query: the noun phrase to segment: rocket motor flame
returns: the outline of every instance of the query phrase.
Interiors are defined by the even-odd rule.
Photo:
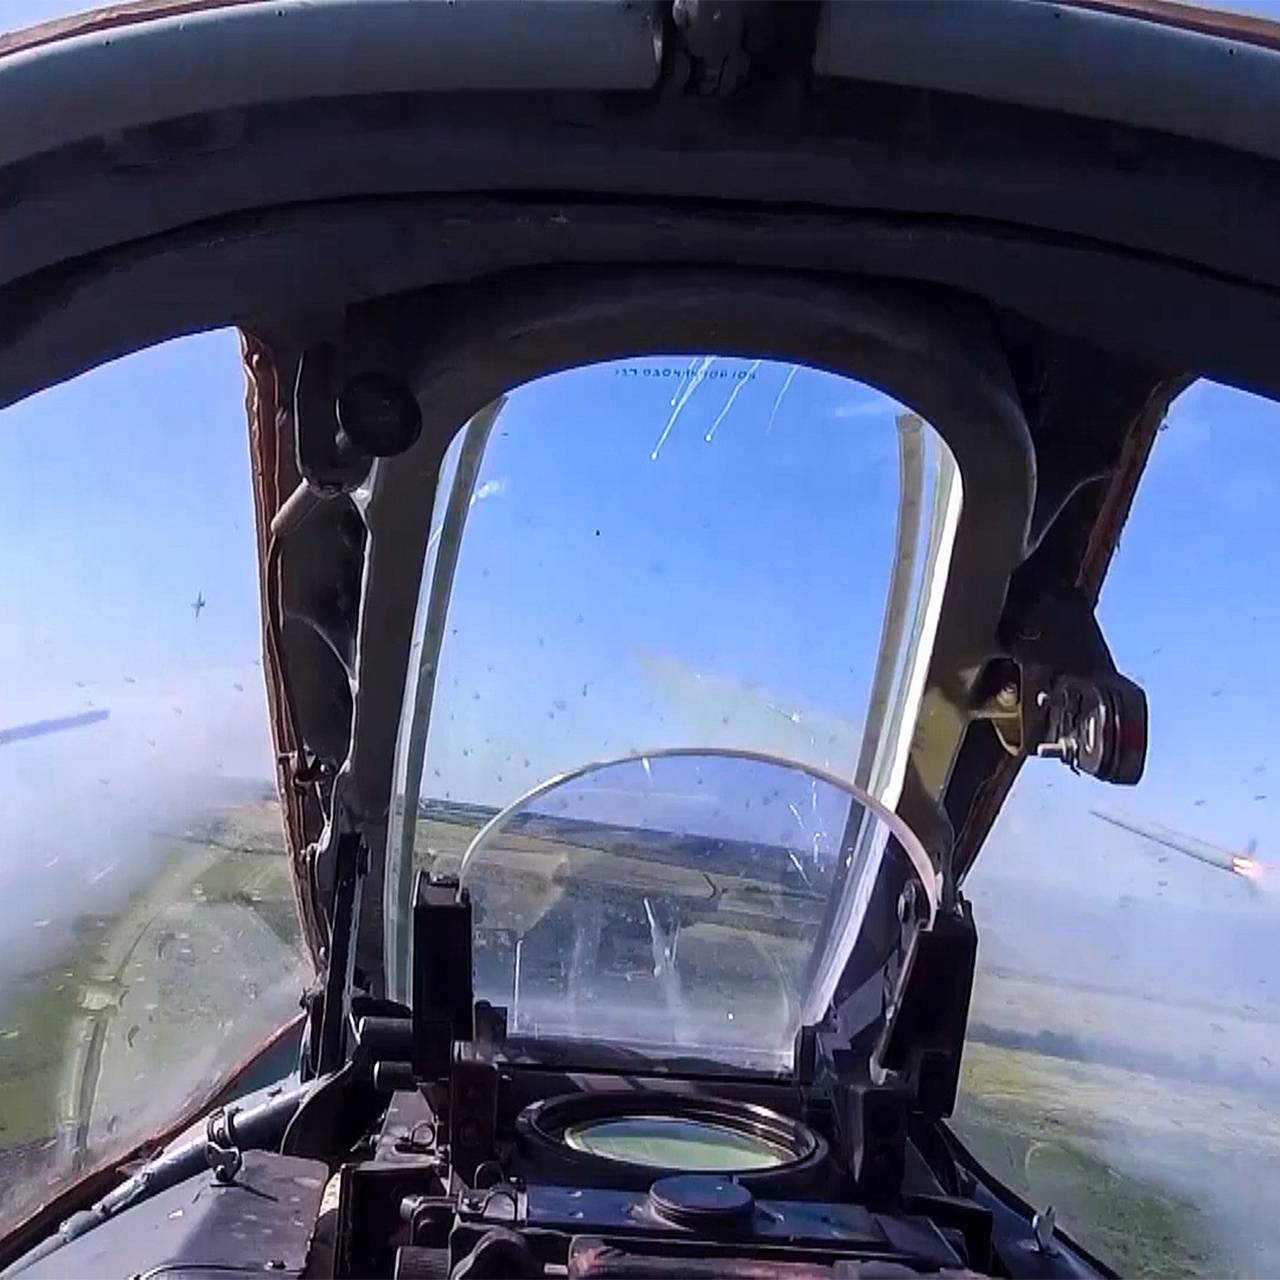
[[[1263,874],[1263,866],[1257,859],[1246,855],[1233,855],[1231,861],[1231,870],[1236,874],[1255,882],[1259,881]]]
[[[1252,837],[1241,851],[1237,852],[1161,826],[1155,823],[1144,823],[1096,810],[1094,816],[1164,848],[1171,849],[1202,863],[1225,870],[1249,882],[1251,886],[1263,888],[1270,892],[1280,891],[1280,881],[1272,874],[1276,869],[1274,864],[1261,861],[1253,855],[1258,842]]]

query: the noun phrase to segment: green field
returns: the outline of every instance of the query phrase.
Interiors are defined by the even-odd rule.
[[[304,963],[291,882],[274,804],[243,807],[196,832],[153,835],[149,856],[153,873],[122,907],[109,916],[79,916],[61,953],[52,962],[6,981],[0,1010],[0,1211],[8,1222],[31,1210],[66,1180],[140,1141],[162,1126],[294,1013],[310,968]]]
[[[1152,1183],[1120,1172],[1107,1158],[1103,1115],[1087,1115],[1075,1105],[1071,1082],[1064,1077],[1055,1084],[1056,1064],[1040,1055],[970,1043],[965,1052],[964,1099],[954,1126],[972,1153],[992,1173],[1038,1208],[1054,1206],[1060,1226],[1125,1276],[1144,1277],[1222,1275],[1230,1269],[1213,1244],[1211,1231],[1190,1202],[1171,1195]]]
[[[955,1130],[993,1174],[1039,1208],[1052,1204],[1064,1229],[1128,1276],[1266,1274],[1280,1251],[1280,1094],[1249,1085],[1245,1066],[1267,1059],[1278,1028],[1258,1011],[1229,1014],[1009,973],[984,972],[978,981]],[[130,1147],[164,1124],[296,1011],[298,994],[308,980],[276,805],[244,805],[195,830],[154,835],[149,881],[110,916],[81,915],[57,959],[7,980],[0,1009],[0,1215],[13,1222],[82,1170]],[[775,896],[731,877],[685,876],[600,849],[558,848],[520,836],[504,852],[501,875],[488,877],[489,909],[532,930],[565,918],[565,867],[580,880],[645,887],[656,874],[664,890],[684,902],[688,917],[681,958],[713,978],[705,997],[741,1006],[743,1022],[784,1016],[765,998],[770,988],[739,955],[749,938],[752,959],[782,965],[798,918],[782,929]],[[614,977],[588,976],[588,989],[622,1018],[652,982],[653,960],[646,938],[622,939],[608,938]],[[1086,1028],[1090,1052],[1111,1036],[1112,1062],[1000,1044],[999,1039],[1063,1027]],[[423,821],[418,828],[420,860],[454,867],[472,827]],[[1176,1046],[1203,1046],[1205,1018],[1218,1028],[1210,1077],[1188,1075]],[[1151,1074],[1119,1065],[1129,1044],[1170,1049],[1168,1064]]]
[[[983,1165],[1037,1208],[1054,1206],[1061,1227],[1127,1277],[1265,1275],[1280,1245],[1280,1228],[1267,1210],[1280,1170],[1280,1107],[1274,1097],[1163,1078],[970,1041],[965,1050],[961,1100],[952,1127]]]

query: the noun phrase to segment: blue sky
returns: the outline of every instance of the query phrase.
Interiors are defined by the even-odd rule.
[[[510,745],[482,761],[507,787],[534,781],[536,745],[553,768],[608,749],[736,735],[797,752],[857,728],[875,642],[893,520],[892,405],[815,377],[794,386],[774,417],[782,371],[763,368],[706,441],[731,389],[708,382],[651,459],[670,414],[668,384],[622,399],[608,386],[587,387],[557,428],[577,459],[567,472],[553,451],[523,440],[519,415],[540,412],[536,387],[520,399],[487,457],[465,557],[446,680],[459,679],[453,739],[432,744],[443,775],[502,734]],[[113,716],[104,726],[0,750],[0,794],[11,816],[10,849],[25,847],[67,860],[37,875],[33,856],[0,858],[6,911],[42,921],[70,908],[68,861],[93,896],[127,892],[127,856],[156,809],[190,796],[191,778],[269,776],[241,372],[234,335],[214,334],[170,344],[88,375],[0,414],[0,463],[11,490],[0,512],[7,608],[0,632],[2,724],[106,706]],[[1102,601],[1101,618],[1120,668],[1142,679],[1152,700],[1153,746],[1146,780],[1131,792],[1101,788],[1049,764],[1029,765],[984,857],[990,876],[1066,882],[1104,897],[1134,890],[1195,901],[1208,892],[1249,914],[1265,909],[1216,871],[1162,867],[1131,838],[1100,828],[1087,810],[1107,806],[1239,846],[1255,835],[1262,855],[1280,861],[1280,790],[1272,728],[1280,679],[1272,654],[1280,601],[1269,586],[1280,558],[1280,412],[1265,401],[1202,384],[1182,398],[1160,440]],[[518,661],[502,655],[513,613],[557,628]],[[0,27],[19,27],[78,7],[8,1],[0,6]],[[209,604],[197,620],[189,604],[200,593]],[[728,726],[716,708],[735,698]]]
[[[43,393],[4,411],[0,451],[22,486],[0,512],[9,587],[23,602],[23,626],[0,634],[0,658],[7,668],[36,648],[39,681],[94,684],[165,670],[242,663],[255,655],[257,600],[245,591],[245,564],[253,555],[254,541],[238,339],[228,332],[174,342]],[[210,604],[197,620],[189,605],[202,592]],[[176,535],[156,537],[166,527]]]
[[[548,772],[640,745],[744,744],[847,769],[856,749],[889,567],[897,489],[894,404],[870,390],[823,375],[790,373],[762,365],[749,380],[706,380],[672,423],[672,410],[690,379],[627,379],[599,369],[525,389],[499,424],[479,477],[446,645],[425,790],[493,801],[513,798]],[[42,969],[69,946],[80,913],[110,913],[148,881],[158,856],[155,832],[173,831],[271,777],[242,373],[235,334],[217,333],[166,343],[0,412],[0,547],[0,726],[101,708],[110,720],[73,732],[0,746],[0,1018],[15,974]],[[1188,1056],[1220,1044],[1222,1010],[1250,1019],[1280,1016],[1280,663],[1280,406],[1202,383],[1181,397],[1160,436],[1101,599],[1100,618],[1119,668],[1143,683],[1151,703],[1151,755],[1141,785],[1109,789],[1048,762],[1028,762],[968,882],[979,930],[978,1017],[988,976],[1001,968],[1049,976],[1062,1001],[1043,1014],[1049,1031],[1135,1040]],[[1098,822],[1094,807],[1157,822],[1239,849],[1252,837],[1271,869],[1263,891]],[[1077,988],[1097,984],[1142,996],[1140,1026],[1099,1025]],[[1137,1093],[1122,1095],[1134,1118],[1109,1136],[1137,1165],[1160,1160]],[[63,0],[0,0],[0,31],[75,10]],[[1236,6],[1280,17],[1280,2]]]
[[[0,630],[0,720],[5,726],[93,709],[109,711],[106,723],[0,748],[0,801],[8,822],[0,868],[0,970],[4,952],[56,945],[60,930],[82,909],[111,907],[132,892],[150,867],[150,831],[176,828],[213,802],[228,781],[272,777],[263,680],[243,383],[236,335],[226,332],[179,340],[98,370],[0,412],[0,463],[11,481],[0,515],[6,607]],[[190,605],[200,593],[208,603],[198,618]]]
[[[787,369],[762,366],[747,380],[703,383],[653,458],[688,360],[676,359],[674,380],[629,381],[603,369],[527,389],[498,425],[478,483],[446,648],[432,759],[440,788],[502,773],[505,799],[552,771],[627,747],[732,742],[797,754],[845,749],[861,718],[887,576],[896,497],[892,401],[816,372],[795,377],[775,413]],[[100,902],[116,883],[124,893],[141,833],[175,806],[202,798],[193,780],[270,777],[241,370],[234,334],[187,338],[123,360],[8,409],[0,417],[0,461],[13,495],[0,511],[8,607],[0,638],[6,724],[100,706],[112,711],[108,724],[3,749],[0,784],[23,860],[0,860],[0,884],[25,888],[6,908],[43,921],[70,907],[69,874]],[[1270,644],[1280,627],[1280,601],[1268,587],[1280,549],[1280,409],[1247,395],[1201,383],[1179,401],[1162,433],[1102,599],[1101,618],[1120,667],[1141,679],[1152,701],[1152,756],[1144,783],[1131,791],[1103,788],[1046,762],[1029,764],[982,860],[986,878],[1066,884],[1104,898],[1135,891],[1195,901],[1206,892],[1251,916],[1264,909],[1223,874],[1187,864],[1171,875],[1136,841],[1089,818],[1090,807],[1110,807],[1239,846],[1256,835],[1262,856],[1275,858],[1279,800],[1271,724],[1280,688]],[[537,431],[555,394],[557,420]],[[198,593],[209,603],[198,619],[189,605]]]
[[[896,403],[875,391],[829,374],[745,360],[670,357],[558,374],[513,394],[493,431],[464,538],[442,659],[428,789],[479,802],[505,801],[552,773],[627,750],[721,742],[784,753],[852,773],[887,588],[898,502]]]
[[[1280,862],[1280,755],[1275,732],[1280,680],[1273,649],[1280,630],[1280,598],[1273,587],[1280,548],[1280,409],[1269,401],[1203,382],[1182,395],[1160,435],[1102,595],[1099,616],[1117,664],[1144,686],[1151,706],[1151,751],[1144,780],[1134,789],[1104,788],[1044,762],[1027,765],[990,848],[990,872],[1027,873],[1033,861],[1019,852],[1048,828],[1072,856],[1035,861],[1035,872],[1049,878],[1094,884],[1106,893],[1122,882],[1155,890],[1158,878],[1170,880],[1161,892],[1193,901],[1202,893],[1246,899],[1245,887],[1216,872],[1189,864],[1168,877],[1131,836],[1104,831],[1088,811],[1097,806],[1160,822],[1236,848],[1256,836],[1262,856]]]
[[[824,375],[721,359],[718,371],[753,376],[705,381],[672,419],[689,380],[687,358],[671,359],[674,377],[629,379],[605,368],[525,388],[498,425],[478,482],[446,644],[425,791],[493,802],[512,799],[547,773],[641,745],[746,745],[849,770],[856,748],[885,596],[897,496],[895,405],[871,390]],[[16,975],[44,968],[71,945],[78,915],[112,912],[148,882],[159,856],[157,839],[271,778],[242,374],[236,335],[219,332],[166,343],[0,411],[0,547],[0,727],[95,708],[111,718],[85,729],[0,746],[0,1017]],[[1150,1049],[1199,1052],[1224,1030],[1213,1020],[1227,1008],[1246,1018],[1280,1017],[1280,754],[1275,722],[1280,705],[1280,406],[1203,383],[1181,397],[1159,439],[1101,600],[1100,618],[1119,668],[1143,683],[1151,702],[1151,759],[1140,787],[1107,789],[1049,762],[1028,762],[968,882],[980,936],[979,1014],[987,975],[1002,967],[1049,976],[1064,998],[1045,1025],[1067,1035],[1150,1037]],[[1252,837],[1271,869],[1263,891],[1098,822],[1094,807],[1162,823],[1238,849]],[[1118,988],[1144,997],[1140,1027],[1099,1026],[1071,984]],[[75,10],[63,0],[0,0],[0,31]],[[1118,1124],[1112,1139],[1138,1162],[1160,1159],[1147,1129]],[[1236,7],[1280,16],[1280,2]]]

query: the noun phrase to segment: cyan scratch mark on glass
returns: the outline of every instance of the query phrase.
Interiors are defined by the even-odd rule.
[[[703,357],[693,378],[674,404],[670,417],[651,454],[651,460],[657,461],[661,450],[669,436],[683,409],[704,379],[715,361],[716,356]]]
[[[762,361],[758,359],[753,361],[748,371],[747,378],[735,385],[724,406],[705,435],[704,440],[707,444],[711,442],[719,426],[727,416],[741,390],[760,368]]]
[[[700,357],[693,357],[690,361],[686,369],[677,382],[670,401],[669,402],[669,407],[674,407],[683,389],[686,380],[695,370],[699,362]]]
[[[766,434],[771,434],[772,429],[781,404],[795,377],[799,370],[799,365],[792,364],[780,390],[773,404],[766,428]]]

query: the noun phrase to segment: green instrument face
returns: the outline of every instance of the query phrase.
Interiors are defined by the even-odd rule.
[[[791,1151],[765,1138],[705,1121],[650,1115],[590,1121],[568,1127],[562,1137],[568,1147],[594,1156],[632,1164],[688,1171],[734,1172],[778,1167],[794,1158]]]

